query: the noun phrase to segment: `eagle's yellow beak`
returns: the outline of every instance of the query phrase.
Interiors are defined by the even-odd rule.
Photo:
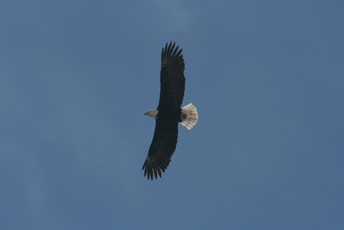
[[[143,114],[145,115],[149,115],[149,113],[147,112],[145,113]]]

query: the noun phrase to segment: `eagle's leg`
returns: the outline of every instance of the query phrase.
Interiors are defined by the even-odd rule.
[[[181,112],[180,119],[182,121],[184,121],[187,117],[187,115],[185,113]]]

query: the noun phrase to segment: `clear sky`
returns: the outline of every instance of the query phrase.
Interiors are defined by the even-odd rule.
[[[223,1],[219,0],[207,1],[155,0],[139,1],[31,1],[0,0],[0,229],[56,230],[123,229],[227,229],[344,230],[344,1],[311,1],[301,0],[279,1],[265,0]],[[190,132],[179,125],[179,141],[170,165],[162,177],[152,182],[143,177],[142,167],[152,140],[155,124],[155,120],[142,114],[157,107],[161,85],[159,81],[161,48],[172,40],[184,50],[186,89],[183,106],[191,102],[198,108],[199,122]]]

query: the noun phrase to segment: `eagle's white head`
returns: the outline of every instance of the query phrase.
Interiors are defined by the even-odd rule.
[[[151,117],[157,118],[158,110],[152,110],[148,111],[145,113],[143,114]]]

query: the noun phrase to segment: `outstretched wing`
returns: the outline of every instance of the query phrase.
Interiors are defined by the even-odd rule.
[[[158,107],[158,111],[175,109],[180,109],[183,100],[185,87],[185,81],[184,72],[185,66],[184,62],[183,55],[181,55],[182,49],[178,50],[179,46],[175,47],[175,43],[169,43],[169,46],[167,42],[165,48],[162,49],[161,60],[161,70],[160,77],[161,87],[159,103]]]
[[[159,104],[157,108],[158,112],[158,117],[156,120],[156,125],[153,139],[146,159],[142,168],[144,171],[144,175],[149,179],[153,180],[153,176],[157,179],[158,174],[161,178],[161,170],[163,173],[171,161],[171,157],[176,149],[178,134],[178,124],[180,113],[180,109],[184,96],[185,82],[184,71],[185,67],[183,55],[181,55],[182,49],[178,50],[179,46],[175,47],[175,43],[166,44],[166,46],[162,49],[161,60],[161,67],[160,80],[161,84]]]
[[[178,121],[172,121],[162,120],[156,119],[156,125],[153,139],[146,159],[142,168],[145,177],[147,174],[147,179],[153,180],[153,175],[157,180],[157,175],[161,176],[161,170],[163,173],[171,161],[171,157],[176,149],[177,140],[178,136]]]

